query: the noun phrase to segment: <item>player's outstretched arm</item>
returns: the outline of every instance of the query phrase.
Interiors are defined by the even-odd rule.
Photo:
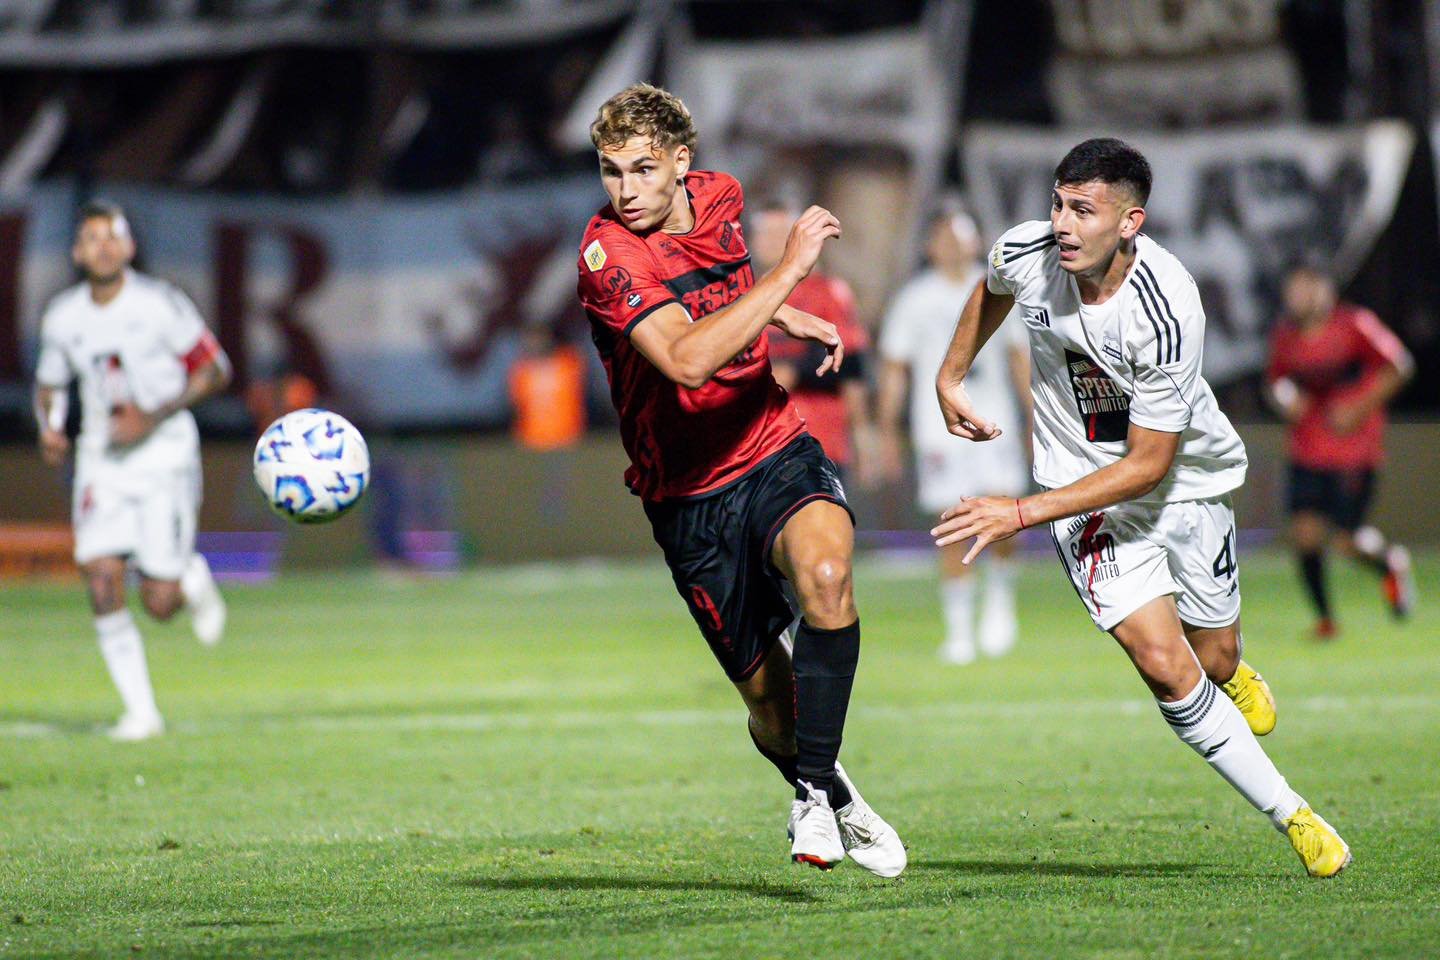
[[[795,221],[788,238],[785,250],[778,264],[736,301],[693,323],[679,304],[659,308],[630,333],[631,343],[668,378],[689,388],[698,388],[754,342],[776,315],[795,288],[812,270],[826,241],[841,234],[839,221],[825,209],[813,205]],[[830,327],[837,347],[840,339]]]
[[[935,383],[942,414],[951,433],[962,438],[977,441],[992,440],[1002,435],[1000,428],[982,417],[974,408],[963,385],[963,381],[979,351],[999,327],[1015,304],[1011,295],[993,293],[982,280],[972,293],[961,313]]]
[[[229,385],[231,378],[231,366],[225,353],[216,343],[208,360],[189,373],[185,387],[178,396],[150,411],[143,411],[133,404],[121,405],[112,414],[110,425],[110,440],[113,445],[126,446],[139,442],[165,420],[176,413],[221,392]]]
[[[68,407],[68,389],[37,384],[34,391],[34,410],[37,423],[39,444],[44,462],[51,466],[58,466],[63,462],[69,448],[69,441],[64,431]]]
[[[1128,451],[1124,457],[1066,486],[1019,499],[1007,497],[982,497],[966,498],[942,514],[940,524],[930,531],[938,547],[975,537],[975,542],[964,558],[967,564],[990,543],[1007,538],[1027,527],[1071,516],[1094,512],[1121,502],[1137,499],[1153,490],[1168,473],[1179,445],[1180,434],[1147,429],[1131,423],[1127,436]]]

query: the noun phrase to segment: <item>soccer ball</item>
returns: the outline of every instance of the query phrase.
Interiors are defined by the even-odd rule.
[[[370,459],[366,442],[358,430],[344,418],[328,410],[309,408],[288,413],[272,423],[258,439],[253,458],[253,477],[274,513],[299,523],[321,523],[333,520],[357,504],[369,483]]]

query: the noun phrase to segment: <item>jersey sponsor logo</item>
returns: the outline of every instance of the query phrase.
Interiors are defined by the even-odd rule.
[[[666,287],[680,299],[692,318],[697,320],[733,302],[750,289],[754,284],[753,271],[748,257],[739,261],[696,270],[664,281]]]
[[[639,306],[643,300],[642,295],[638,293],[631,293],[627,298],[626,302],[629,307],[634,308]]]
[[[992,249],[990,259],[991,265],[996,268],[1002,267],[1004,260],[1004,253],[1001,245],[998,241]]]
[[[601,274],[601,284],[607,295],[613,297],[629,290],[633,283],[632,277],[624,267],[616,265],[608,268]]]
[[[596,239],[587,246],[583,255],[585,263],[591,272],[595,272],[601,269],[607,261],[607,255],[600,241]]]
[[[1127,437],[1129,418],[1129,399],[1115,382],[1089,356],[1066,349],[1066,363],[1079,414],[1084,424],[1087,440],[1096,443],[1122,441]]]

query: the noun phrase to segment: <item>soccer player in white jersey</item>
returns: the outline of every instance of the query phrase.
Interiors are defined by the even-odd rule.
[[[190,300],[174,286],[129,269],[136,249],[123,211],[108,204],[89,204],[80,214],[72,255],[85,280],[53,297],[44,312],[34,394],[41,450],[48,464],[61,465],[70,447],[64,430],[68,386],[78,378],[82,415],[77,443],[72,510],[76,559],[87,581],[101,651],[125,710],[109,734],[117,740],[140,740],[163,733],[164,725],[153,694],[142,639],[125,602],[126,560],[134,560],[144,609],[157,620],[168,620],[183,606],[188,606],[197,638],[208,645],[219,642],[227,611],[204,557],[193,550],[200,491],[199,435],[188,407],[224,389],[230,378],[230,363]]]
[[[983,272],[980,235],[972,218],[957,202],[947,200],[930,219],[926,247],[929,266],[901,288],[885,316],[878,347],[883,360],[879,376],[877,411],[883,438],[882,469],[892,479],[899,479],[900,424],[908,390],[910,439],[915,461],[918,506],[929,516],[935,516],[963,495],[994,493],[1019,497],[1029,490],[1027,434],[1029,410],[1029,349],[1022,326],[1016,324],[1001,326],[1003,349],[993,349],[970,366],[964,383],[976,405],[1013,429],[980,449],[955,444],[930,392],[960,311]],[[942,660],[957,665],[969,664],[977,657],[974,567],[961,562],[966,547],[958,542],[939,549],[941,607],[946,631],[939,653]],[[977,649],[988,656],[1002,656],[1014,646],[1017,624],[1011,541],[1003,541],[985,564]]]
[[[953,435],[976,441],[991,441],[1000,431],[970,399],[962,382],[975,356],[1013,309],[1028,330],[1032,355],[1035,479],[1046,490],[1028,497],[969,497],[944,512],[934,534],[941,545],[975,538],[966,558],[1032,524],[1048,523],[1062,565],[1095,623],[1118,641],[1150,688],[1171,728],[1288,838],[1311,876],[1332,877],[1350,863],[1350,849],[1287,783],[1256,740],[1274,726],[1274,704],[1263,681],[1241,661],[1240,598],[1231,492],[1243,482],[1247,465],[1244,447],[1200,373],[1205,319],[1195,283],[1175,257],[1141,233],[1152,175],[1143,155],[1116,139],[1096,139],[1077,144],[1056,168],[1050,221],[1024,222],[1002,236],[991,252],[987,282],[978,284],[962,313],[936,383],[941,409]]]

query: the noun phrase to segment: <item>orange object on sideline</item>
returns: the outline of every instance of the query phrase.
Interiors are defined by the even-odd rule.
[[[519,442],[532,449],[547,450],[572,445],[580,441],[585,431],[585,363],[580,351],[572,345],[562,345],[547,353],[522,356],[512,366],[509,377],[509,391],[515,414],[512,432]]]

